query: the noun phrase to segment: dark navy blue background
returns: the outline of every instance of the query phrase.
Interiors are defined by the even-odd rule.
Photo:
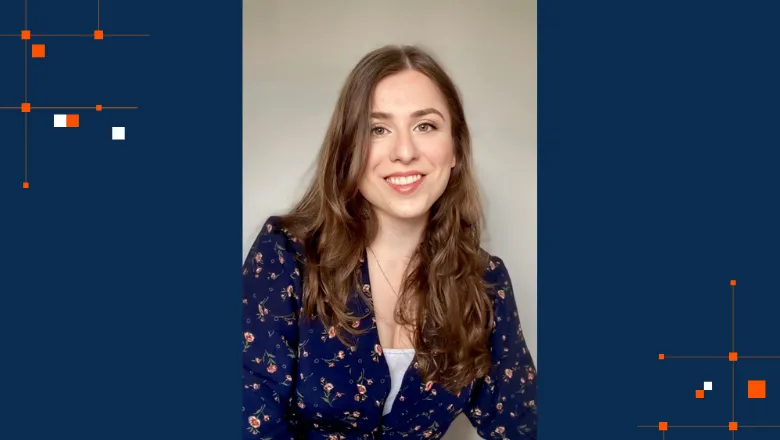
[[[539,126],[538,263],[540,390],[540,439],[579,438],[661,440],[658,430],[636,428],[668,420],[670,425],[727,425],[731,418],[731,366],[726,359],[657,360],[658,352],[673,355],[727,355],[731,348],[731,279],[736,279],[736,351],[742,355],[780,355],[778,276],[780,240],[778,125],[780,70],[775,54],[780,29],[775,23],[780,11],[775,3],[575,1],[539,1]],[[780,360],[745,360],[736,363],[736,420],[741,424],[780,426]],[[731,439],[728,429],[671,429],[666,439]],[[771,439],[780,435],[780,429],[739,429],[736,439]],[[767,379],[767,400],[746,399],[749,379]],[[697,401],[693,392],[710,380],[714,389]]]
[[[636,428],[666,420],[672,425],[726,425],[731,416],[731,364],[715,359],[656,360],[659,352],[674,355],[726,355],[731,347],[731,279],[737,279],[736,348],[741,355],[780,355],[777,284],[780,215],[777,209],[778,118],[777,7],[715,2],[539,2],[539,281],[540,435],[542,439],[599,438],[660,440],[657,430]],[[22,190],[24,116],[16,110],[0,110],[0,190],[3,224],[0,293],[0,338],[3,348],[0,396],[4,405],[0,438],[45,439],[76,433],[81,439],[192,438],[237,438],[241,433],[238,335],[241,235],[241,10],[239,1],[199,6],[101,0],[101,27],[108,33],[150,33],[149,38],[33,38],[47,45],[47,59],[29,61],[29,101],[35,105],[138,105],[134,111],[82,112],[79,130],[53,129],[51,110],[29,114],[29,190]],[[736,365],[736,419],[743,424],[780,425],[780,360],[745,360]],[[90,33],[97,24],[96,2],[29,1],[29,28],[35,33]],[[0,37],[0,106],[17,106],[24,99],[23,41]],[[0,34],[17,33],[23,26],[23,0],[0,5]],[[672,430],[667,439],[731,439],[727,430]],[[767,379],[767,400],[745,399],[748,379]],[[770,439],[780,431],[742,429],[736,439]],[[110,126],[126,125],[127,141],[110,141]],[[710,379],[715,387],[703,400],[694,399],[694,390]]]
[[[83,439],[196,438],[238,438],[241,434],[239,332],[241,228],[241,2],[233,1],[194,4],[101,0],[101,28],[108,34],[151,34],[147,37],[109,38],[98,42],[89,37],[35,38],[36,33],[91,34],[97,27],[97,1],[30,0],[28,23],[35,43],[46,43],[46,59],[29,59],[29,101],[34,106],[138,106],[139,110],[81,111],[80,129],[53,129],[53,114],[76,111],[34,110],[29,115],[29,189],[24,189],[24,115],[18,110],[0,110],[0,211],[2,218],[0,285],[0,367],[1,439],[46,439],[74,436]],[[18,38],[0,36],[0,106],[19,106],[24,98],[24,43]],[[0,34],[20,33],[24,25],[24,0],[0,3]],[[126,126],[126,141],[111,141],[111,126]]]

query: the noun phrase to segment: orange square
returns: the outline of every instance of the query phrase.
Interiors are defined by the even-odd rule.
[[[21,39],[24,40],[30,40],[31,36],[31,34],[30,30],[22,30],[21,35]]]
[[[732,421],[731,423],[730,421],[728,426],[730,431],[737,431],[738,429],[738,422]]]
[[[733,362],[738,360],[738,356],[737,352],[729,352],[728,359]]]
[[[735,286],[736,284],[736,280],[731,280],[730,283],[731,286]]]
[[[759,398],[757,399],[762,399],[766,398],[766,382],[763,380],[748,380],[748,398],[754,399]]]
[[[79,115],[77,114],[70,114],[66,115],[66,127],[71,128],[75,128],[79,127]]]
[[[24,113],[29,113],[31,109],[31,107],[30,103],[22,103],[21,107],[21,111]]]
[[[658,355],[658,359],[660,360],[664,360],[665,357],[663,353],[662,353]]]
[[[33,44],[32,47],[32,57],[35,58],[45,58],[45,45],[43,44]]]
[[[96,105],[96,111],[100,112],[101,110],[102,112],[102,105]]]
[[[704,390],[696,390],[695,393],[695,397],[698,399],[703,399],[704,397]]]
[[[659,430],[662,431],[667,431],[668,429],[668,422],[659,422]]]
[[[23,188],[29,188],[29,182],[23,182]]]
[[[97,40],[102,40],[104,36],[103,30],[95,30],[94,33],[94,39]]]

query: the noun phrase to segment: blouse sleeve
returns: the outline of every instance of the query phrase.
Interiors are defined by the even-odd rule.
[[[292,386],[296,373],[297,357],[299,300],[301,293],[301,271],[294,246],[296,240],[278,228],[276,219],[272,217],[265,224],[263,229],[254,242],[243,264],[243,386],[244,439],[294,439],[294,429],[290,421],[295,420],[290,415],[293,401]]]
[[[491,257],[490,266],[485,278],[493,287],[489,289],[494,293],[495,324],[491,337],[492,367],[487,376],[478,382],[467,415],[473,425],[484,439],[537,439],[536,376],[535,365],[527,347],[523,334],[511,281],[507,270],[500,258]]]

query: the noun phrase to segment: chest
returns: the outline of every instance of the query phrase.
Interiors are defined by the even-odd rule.
[[[413,358],[401,375],[391,369],[379,338],[375,320],[370,317],[359,323],[360,329],[366,332],[355,340],[354,348],[344,345],[335,335],[335,331],[326,327],[318,320],[303,322],[299,325],[299,343],[294,349],[298,366],[296,379],[290,382],[294,389],[293,402],[299,421],[315,429],[330,432],[348,432],[369,438],[378,430],[384,430],[387,436],[415,433],[414,428],[423,429],[418,435],[430,428],[431,438],[436,438],[435,432],[444,432],[451,422],[464,409],[471,391],[467,388],[456,394],[450,393],[435,384],[421,382],[416,369],[416,363]],[[391,412],[383,416],[386,401],[391,398]]]

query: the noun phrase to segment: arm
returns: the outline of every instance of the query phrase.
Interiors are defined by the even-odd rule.
[[[481,437],[488,439],[517,438],[537,439],[536,376],[535,365],[524,340],[510,277],[501,259],[492,257],[486,280],[494,286],[488,290],[494,294],[495,326],[490,339],[493,365],[488,375],[478,382],[467,415]]]
[[[297,360],[299,298],[301,290],[300,271],[291,239],[276,226],[275,219],[270,218],[256,239],[243,265],[243,395],[244,439],[291,439],[295,438],[293,426],[289,424]]]

